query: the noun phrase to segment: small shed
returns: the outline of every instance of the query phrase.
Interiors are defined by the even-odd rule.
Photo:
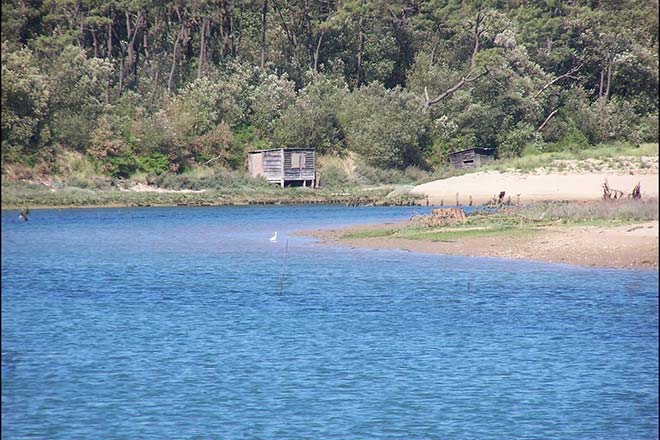
[[[456,168],[464,169],[465,168],[475,168],[493,161],[495,156],[495,149],[483,148],[472,148],[448,154],[449,155],[450,163]]]
[[[250,175],[254,177],[262,176],[270,182],[279,184],[283,187],[286,185],[316,186],[315,149],[311,148],[279,148],[281,149],[258,150],[249,152],[248,157],[248,170]]]

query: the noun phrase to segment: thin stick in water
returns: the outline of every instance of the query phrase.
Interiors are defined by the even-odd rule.
[[[285,277],[287,261],[288,253],[288,239],[286,242],[285,248],[285,252],[283,260],[283,266],[281,275],[280,288],[280,295],[283,291]]]

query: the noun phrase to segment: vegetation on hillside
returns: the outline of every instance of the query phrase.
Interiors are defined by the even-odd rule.
[[[40,175],[64,175],[89,183],[91,176],[117,178],[135,176],[163,183],[202,165],[244,171],[247,150],[272,147],[315,147],[321,155],[345,157],[354,153],[361,156],[364,181],[377,181],[379,170],[392,170],[405,178],[444,169],[449,151],[475,146],[496,148],[498,158],[517,158],[524,154],[586,150],[602,144],[658,142],[658,0],[538,0],[534,1],[440,0],[197,0],[191,2],[134,0],[7,0],[2,6],[2,175],[15,180]],[[324,178],[330,185],[343,182],[342,167],[327,166]]]

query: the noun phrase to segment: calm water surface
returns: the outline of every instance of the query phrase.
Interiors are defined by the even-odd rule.
[[[596,270],[563,265],[319,246],[312,239],[290,235],[295,230],[404,219],[430,208],[268,207],[170,208],[33,211],[29,223],[18,222],[16,210],[2,212],[2,439],[652,439],[658,437],[658,271]],[[278,243],[268,241],[274,231],[279,231]]]

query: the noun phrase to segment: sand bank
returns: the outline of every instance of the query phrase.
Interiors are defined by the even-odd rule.
[[[634,225],[621,225],[613,227],[579,226],[580,227],[560,226],[545,227],[530,235],[512,237],[503,235],[478,237],[474,236],[442,241],[411,240],[392,237],[382,237],[351,239],[344,239],[340,237],[350,233],[372,229],[398,226],[397,224],[373,225],[331,230],[308,231],[302,234],[316,237],[323,243],[345,246],[384,249],[398,249],[426,253],[507,258],[570,264],[588,267],[617,268],[658,268],[658,220]]]

